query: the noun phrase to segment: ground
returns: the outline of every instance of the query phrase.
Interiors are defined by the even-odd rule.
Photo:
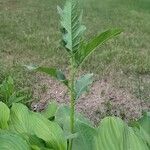
[[[105,78],[102,80],[95,80],[89,91],[80,98],[76,103],[76,110],[81,113],[86,117],[88,118],[97,125],[100,121],[103,118],[107,115],[114,115],[120,117],[128,122],[134,120],[142,116],[142,112],[150,110],[150,103],[139,99],[132,95],[126,90],[121,88],[117,89],[118,88],[114,87],[110,78]],[[36,101],[32,103],[32,109],[37,111],[41,111],[47,106],[47,102],[50,101],[54,101],[54,100],[58,102],[58,104],[65,104],[69,105],[69,99],[67,89],[65,86],[51,78],[43,76],[41,74],[35,77],[40,81],[36,83],[34,87],[34,98],[40,99],[40,101]]]
[[[124,1],[120,0],[84,0],[84,14],[83,23],[87,26],[86,39],[88,40],[95,35],[109,28],[121,28],[125,31],[121,35],[101,47],[85,62],[80,71],[80,73],[93,72],[96,80],[89,93],[78,102],[77,109],[85,114],[95,122],[105,114],[105,112],[109,114],[116,112],[113,111],[121,112],[122,117],[126,117],[130,119],[137,117],[141,114],[142,109],[149,109],[150,99],[150,41],[150,0],[128,0]],[[42,2],[39,0],[0,0],[0,83],[6,76],[11,75],[16,82],[16,88],[22,88],[27,87],[34,92],[32,100],[46,101],[49,99],[56,98],[57,100],[62,102],[68,99],[63,96],[59,95],[59,90],[64,89],[56,82],[42,74],[31,73],[24,69],[23,65],[28,64],[36,64],[44,66],[54,66],[62,69],[67,73],[68,69],[67,67],[68,63],[66,53],[60,44],[61,35],[59,29],[59,18],[56,9],[57,5],[63,6],[63,2],[60,0],[43,0]],[[130,107],[130,113],[123,110],[128,110],[128,103]],[[112,110],[108,111],[106,107]],[[123,116],[125,112],[127,116]],[[51,83],[48,86],[47,83]]]

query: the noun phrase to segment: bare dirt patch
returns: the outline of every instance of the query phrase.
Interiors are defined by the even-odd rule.
[[[143,111],[150,110],[150,104],[149,102],[141,101],[124,89],[118,89],[114,87],[109,79],[105,80],[101,80],[95,81],[87,94],[83,95],[77,103],[76,108],[77,111],[82,113],[83,115],[87,117],[96,124],[98,124],[101,119],[107,115],[113,115],[118,116],[127,121],[133,120],[139,118],[142,114]],[[40,111],[43,110],[49,100],[55,100],[60,104],[69,104],[69,98],[68,96],[66,87],[61,84],[58,82],[50,78],[46,77],[42,75],[38,75],[38,82],[35,86],[34,93],[34,97],[40,102],[35,102],[32,104],[32,108],[38,110],[36,111]]]

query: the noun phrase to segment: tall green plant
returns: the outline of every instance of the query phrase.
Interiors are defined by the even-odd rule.
[[[58,5],[58,10],[60,17],[60,22],[62,29],[63,40],[64,46],[67,52],[68,52],[70,65],[70,72],[68,80],[63,73],[58,69],[54,68],[38,67],[28,66],[29,69],[34,70],[32,69],[42,72],[46,73],[60,81],[65,84],[70,92],[70,130],[71,134],[74,134],[75,120],[75,104],[76,102],[83,93],[87,91],[88,86],[92,83],[93,79],[92,78],[93,74],[87,74],[82,76],[78,79],[76,81],[76,74],[79,68],[82,64],[87,58],[89,56],[94,52],[96,48],[100,46],[110,39],[119,34],[123,31],[119,29],[111,29],[104,32],[96,36],[89,41],[86,41],[83,36],[86,29],[86,28],[82,23],[82,10],[80,7],[79,0],[67,0],[63,9],[61,9]],[[69,150],[73,149],[72,148],[72,144],[73,140],[71,139],[69,142]]]

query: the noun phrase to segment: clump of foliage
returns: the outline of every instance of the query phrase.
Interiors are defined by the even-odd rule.
[[[69,134],[69,117],[70,109],[66,106],[61,106],[56,109],[56,105],[53,103],[49,103],[49,105],[45,111],[41,113],[31,111],[23,104],[18,103],[14,103],[10,109],[8,106],[2,102],[0,102],[0,149],[3,150],[68,150],[68,140],[74,139],[72,144],[72,150],[130,150],[149,150],[150,146],[149,140],[150,138],[149,128],[150,114],[146,113],[143,118],[138,121],[133,123],[131,128],[120,119],[115,117],[107,117],[101,121],[100,125],[96,128],[85,118],[80,114],[76,113],[75,122],[74,134]],[[55,116],[55,119],[52,121],[48,119],[50,117]]]
[[[47,118],[38,113],[33,112],[28,110],[26,106],[22,104],[16,103],[12,105],[11,109],[8,108],[4,103],[0,102],[0,149],[3,150],[32,150],[41,150],[45,149],[50,150],[50,149],[59,150],[64,150],[66,149],[67,141],[66,141],[62,130],[57,123],[49,121]]]
[[[79,2],[76,0],[67,0],[63,11],[59,6],[58,9],[61,19],[64,47],[65,47],[70,59],[70,75],[68,79],[61,70],[54,68],[38,67],[28,66],[29,69],[46,73],[51,76],[54,77],[67,86],[70,93],[70,107],[62,105],[58,107],[56,103],[49,103],[47,109],[40,113],[31,111],[23,104],[18,103],[17,97],[8,105],[7,101],[0,102],[0,149],[5,150],[75,150],[129,150],[127,149],[136,150],[149,150],[150,145],[149,140],[150,136],[148,127],[150,118],[149,113],[145,114],[144,118],[132,124],[131,128],[119,118],[113,117],[107,117],[101,121],[100,125],[96,129],[90,121],[82,116],[82,115],[75,112],[75,108],[76,102],[83,93],[87,91],[88,87],[93,81],[93,74],[89,74],[83,75],[77,79],[76,78],[77,71],[87,57],[99,46],[113,37],[122,32],[118,29],[113,29],[106,31],[95,37],[87,43],[82,36],[86,28],[82,23],[82,12],[79,6]],[[6,91],[7,87],[4,91]]]
[[[25,93],[25,91],[23,90],[16,90],[15,87],[14,81],[12,77],[10,76],[4,80],[0,85],[0,101],[4,102],[9,107],[13,104],[11,103],[24,102],[25,102],[27,97],[29,97],[23,93]]]

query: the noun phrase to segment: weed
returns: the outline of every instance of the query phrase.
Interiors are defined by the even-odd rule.
[[[75,0],[71,0],[71,1],[67,0],[63,10],[59,6],[58,8],[58,12],[60,15],[61,23],[63,38],[63,46],[64,46],[69,57],[69,66],[70,70],[69,79],[66,78],[62,71],[59,70],[55,68],[37,67],[31,66],[27,66],[29,70],[34,70],[46,73],[51,76],[54,77],[61,82],[67,86],[70,93],[70,133],[74,135],[75,121],[75,108],[76,102],[83,93],[87,91],[88,87],[93,81],[92,76],[93,78],[93,74],[86,74],[76,79],[76,76],[77,72],[82,64],[87,58],[88,56],[94,52],[97,47],[103,44],[110,39],[119,34],[123,31],[119,29],[111,29],[104,32],[96,36],[92,39],[89,41],[85,41],[83,35],[86,29],[86,28],[82,23],[82,10],[78,7],[80,6],[79,2]],[[73,142],[72,138],[69,142],[69,144],[68,149],[71,150]]]

